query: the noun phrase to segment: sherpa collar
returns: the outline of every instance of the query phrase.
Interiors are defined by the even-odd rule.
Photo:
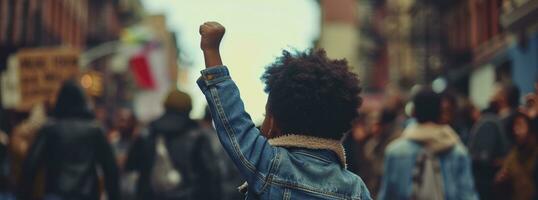
[[[294,147],[312,149],[329,150],[335,153],[338,157],[340,161],[341,166],[345,168],[347,167],[346,162],[345,151],[343,146],[340,140],[327,139],[316,137],[302,135],[288,134],[290,135],[285,135],[273,138],[268,140],[269,144],[273,146],[282,147]],[[248,187],[248,183],[244,182],[238,189],[241,193],[245,194]]]
[[[415,141],[417,141],[424,144],[426,148],[427,148],[435,153],[443,152],[450,149],[457,144],[461,143],[458,136],[455,132],[450,126],[446,125],[440,125],[432,123],[427,123],[423,124],[418,124],[407,127],[403,132],[403,138],[409,139]]]
[[[268,141],[270,145],[280,147],[296,147],[301,148],[314,149],[329,150],[335,153],[338,157],[342,166],[342,167],[346,168],[346,162],[345,151],[343,146],[340,140],[327,139],[316,137],[301,135],[289,134],[291,135],[286,135],[273,138]]]

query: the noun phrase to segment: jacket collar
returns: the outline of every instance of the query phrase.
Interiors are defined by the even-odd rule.
[[[405,129],[403,133],[403,138],[409,139],[424,144],[426,148],[427,148],[435,153],[443,152],[450,149],[457,144],[461,143],[458,136],[450,126],[446,125],[442,125],[431,123],[427,123],[423,124],[419,124],[413,125]]]
[[[340,163],[342,167],[346,168],[346,162],[345,151],[343,146],[340,140],[328,139],[310,136],[290,134],[288,135],[281,136],[274,138],[268,140],[269,144],[273,146],[282,147],[294,147],[310,149],[321,150],[327,150],[331,151],[335,153],[339,159]]]
[[[331,151],[335,153],[339,159],[341,166],[345,168],[347,167],[346,162],[345,151],[342,144],[340,140],[327,139],[323,138],[301,135],[292,134],[288,134],[270,139],[268,141],[270,145],[278,147],[293,147],[310,149],[319,150],[327,150]],[[246,193],[248,187],[248,183],[244,182],[238,189],[242,194]]]

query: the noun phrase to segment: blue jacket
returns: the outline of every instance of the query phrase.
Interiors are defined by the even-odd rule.
[[[197,83],[206,97],[220,141],[243,177],[247,180],[248,186],[247,199],[348,199],[367,200],[371,199],[368,191],[363,182],[359,177],[345,169],[345,158],[342,145],[339,141],[296,135],[285,136],[271,141],[262,136],[246,112],[237,87],[230,77],[228,70],[224,65],[207,69],[202,71],[202,76]]]
[[[443,178],[443,191],[445,196],[444,200],[477,200],[478,197],[475,191],[471,167],[471,162],[466,149],[452,129],[448,126],[437,125],[433,124],[419,124],[406,128],[401,137],[390,144],[387,148],[385,152],[384,171],[381,188],[379,195],[379,199],[384,200],[403,200],[410,199],[413,187],[412,174],[414,170],[417,156],[424,148],[428,148],[438,156],[441,167],[441,174]]]

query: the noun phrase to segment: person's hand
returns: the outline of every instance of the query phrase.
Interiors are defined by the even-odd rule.
[[[225,27],[220,24],[216,22],[206,22],[200,26],[199,31],[199,32],[201,36],[201,41],[200,46],[203,51],[205,51],[218,50],[219,48],[220,43],[225,33]]]
[[[200,26],[199,30],[201,37],[201,41],[200,46],[203,51],[206,68],[214,67],[222,65],[222,61],[220,56],[219,47],[220,43],[225,32],[225,28],[217,22],[206,22]]]

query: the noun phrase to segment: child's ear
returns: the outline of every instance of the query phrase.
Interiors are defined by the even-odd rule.
[[[280,134],[280,132],[276,122],[272,116],[273,115],[267,114],[266,114],[265,118],[261,127],[262,136],[263,134],[265,137],[270,139],[271,138],[278,137]]]
[[[270,119],[271,117],[267,114],[265,114],[265,117],[260,128],[261,134],[267,138],[270,138],[270,134],[271,124],[272,119]]]
[[[278,137],[283,135],[281,131],[280,127],[277,122],[273,117],[270,117],[271,123],[271,137]]]

